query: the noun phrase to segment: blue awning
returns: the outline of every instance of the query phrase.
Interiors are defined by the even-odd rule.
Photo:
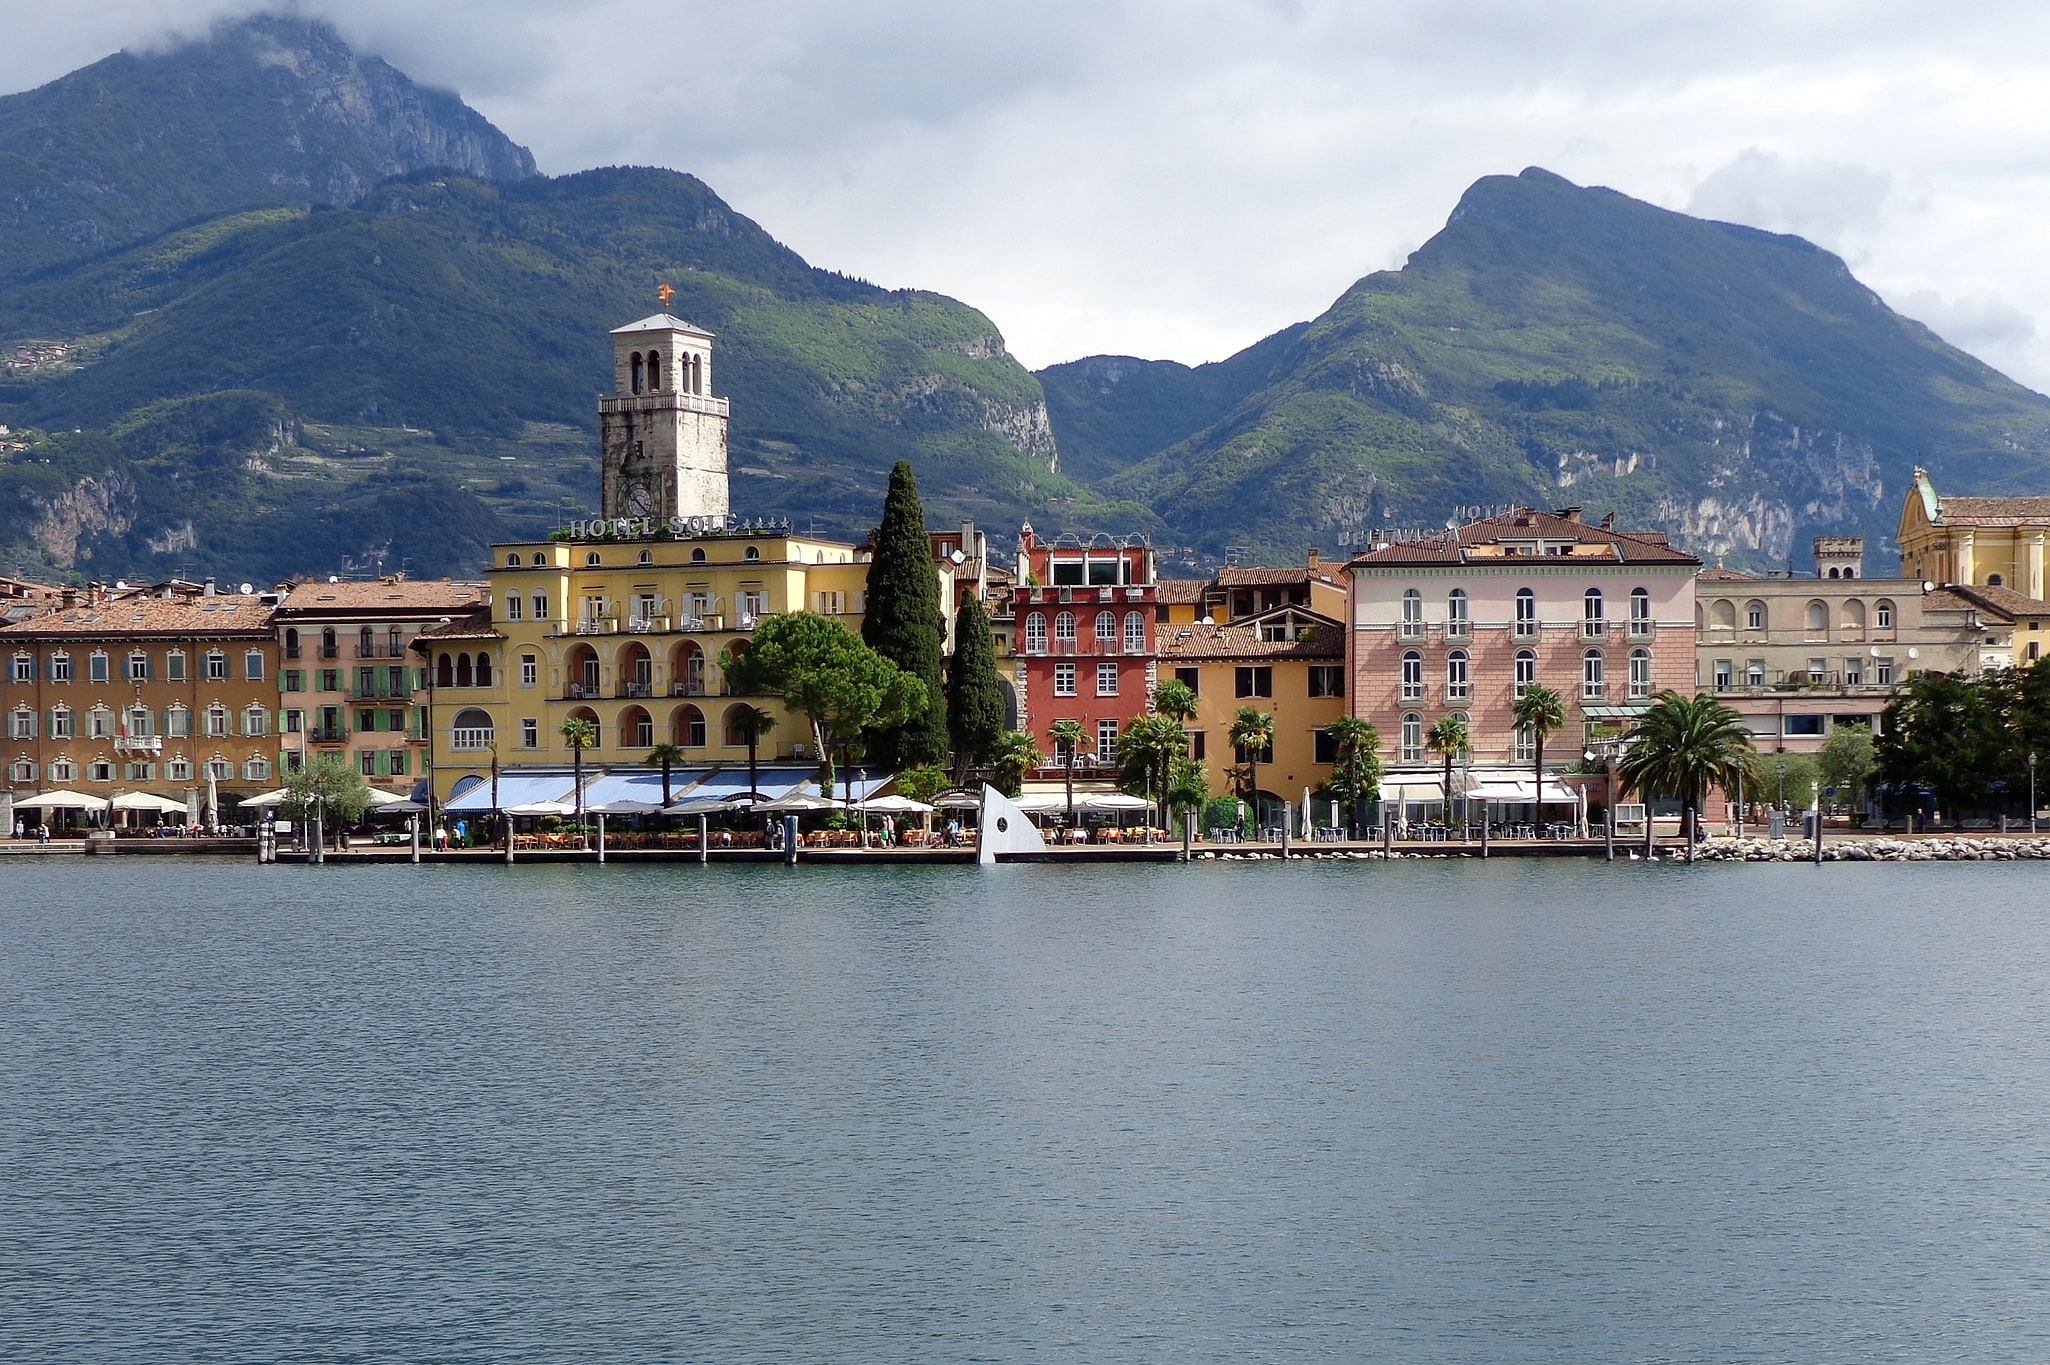
[[[540,802],[572,799],[574,780],[572,771],[564,770],[502,772],[497,783],[499,808]],[[484,779],[451,799],[442,808],[449,813],[487,812],[493,809],[493,785],[488,779]]]
[[[660,771],[636,770],[607,772],[587,781],[584,798],[586,806],[610,804],[619,801],[633,801],[659,805],[662,799],[662,780]],[[706,769],[671,769],[670,796],[674,799],[705,775]]]
[[[711,773],[687,794],[691,800],[719,800],[742,795],[750,790],[748,771],[744,768],[728,768]],[[772,799],[779,799],[801,784],[811,781],[814,769],[764,768],[760,771],[758,790]]]

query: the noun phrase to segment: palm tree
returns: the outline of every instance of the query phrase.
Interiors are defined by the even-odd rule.
[[[1544,744],[1549,733],[1564,726],[1566,722],[1564,700],[1557,691],[1533,683],[1515,703],[1512,717],[1516,726],[1531,733],[1534,744],[1534,814],[1541,816]],[[1543,821],[1536,821],[1541,830]]]
[[[1256,830],[1259,825],[1257,770],[1261,755],[1272,747],[1275,733],[1273,716],[1250,707],[1242,707],[1237,710],[1228,732],[1228,739],[1239,751],[1247,770],[1248,799],[1252,807]]]
[[[1425,743],[1427,748],[1443,756],[1443,785],[1442,789],[1444,820],[1448,826],[1451,822],[1452,805],[1451,786],[1451,768],[1456,757],[1471,752],[1470,734],[1464,722],[1451,715],[1435,721],[1426,736]]]
[[[1194,720],[1198,709],[1198,699],[1194,690],[1178,680],[1169,680],[1156,686],[1152,696],[1152,709],[1155,714],[1168,717],[1184,725]]]
[[[648,752],[648,761],[660,766],[662,785],[662,806],[667,807],[671,801],[673,765],[684,760],[686,753],[681,747],[670,743],[654,745]]]
[[[1332,722],[1327,730],[1336,748],[1340,767],[1344,769],[1347,800],[1347,829],[1349,838],[1357,838],[1358,805],[1365,799],[1368,784],[1377,789],[1380,775],[1380,740],[1377,729],[1369,722],[1356,716],[1344,716]],[[1371,773],[1366,771],[1371,764]]]
[[[595,746],[598,738],[597,726],[583,717],[573,716],[564,722],[560,733],[572,750],[574,770],[574,805],[576,821],[581,834],[584,818],[583,752],[586,748]]]
[[[1049,728],[1049,738],[1062,758],[1065,774],[1067,817],[1068,825],[1072,830],[1076,817],[1073,787],[1074,767],[1078,750],[1087,742],[1086,730],[1078,719],[1056,720]]]
[[[1187,735],[1178,721],[1162,714],[1138,717],[1127,728],[1120,741],[1120,752],[1123,763],[1122,785],[1129,791],[1164,801],[1172,765],[1178,759],[1186,756],[1188,746]]]
[[[1171,763],[1165,797],[1168,810],[1183,812],[1182,831],[1185,850],[1190,836],[1190,810],[1200,810],[1209,800],[1209,787],[1203,764],[1186,757],[1178,757]]]
[[[751,796],[759,798],[758,771],[758,752],[761,739],[778,723],[773,713],[759,706],[744,704],[730,710],[726,722],[729,736],[737,734],[748,749],[749,788]]]
[[[1669,689],[1639,718],[1625,739],[1629,748],[1617,771],[1627,784],[1646,797],[1679,798],[1683,807],[1683,828],[1691,835],[1698,810],[1709,786],[1733,787],[1754,759],[1752,735],[1737,712],[1704,693],[1690,698]],[[1690,838],[1688,857],[1693,857]]]
[[[994,783],[1002,793],[1015,799],[1021,792],[1024,775],[1041,764],[1044,758],[1030,734],[1018,731],[1006,731],[999,737],[991,752]]]

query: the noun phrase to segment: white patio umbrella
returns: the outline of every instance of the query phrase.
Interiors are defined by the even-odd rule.
[[[800,789],[774,801],[759,803],[752,808],[758,811],[800,812],[840,809],[842,803],[817,796]]]
[[[1077,801],[1077,806],[1082,809],[1094,811],[1135,811],[1151,809],[1153,803],[1140,796],[1117,792],[1095,794]]]
[[[620,799],[605,803],[585,806],[586,813],[609,815],[630,815],[660,813],[664,808],[658,803],[637,801],[629,799]]]
[[[175,801],[149,793],[137,791],[124,793],[113,798],[109,804],[112,810],[122,811],[160,813],[186,813],[186,804],[182,801]]]
[[[407,798],[401,795],[371,788],[368,793],[369,806],[373,809],[383,808],[398,803],[406,802]],[[245,801],[244,805],[250,804]]]
[[[725,815],[743,812],[751,808],[768,808],[764,806],[755,806],[749,801],[730,798],[707,798],[681,800],[663,809],[668,814],[687,817]]]
[[[1060,793],[1025,793],[1015,800],[1014,804],[1022,811],[1029,813],[1049,813],[1067,810],[1067,805],[1064,795]],[[1079,809],[1084,805],[1084,800],[1078,799],[1076,804]]]
[[[963,791],[949,791],[936,797],[933,804],[937,809],[958,810],[980,809],[981,799],[978,795]]]
[[[275,807],[282,804],[290,797],[287,789],[278,789],[245,799],[241,802],[244,807],[261,809]],[[178,808],[182,810],[187,808],[181,802]]]
[[[566,816],[575,814],[575,806],[569,802],[543,800],[505,807],[502,813],[511,816]]]
[[[14,809],[73,809],[89,811],[102,811],[107,809],[110,803],[107,799],[62,789],[27,798],[14,800]]]
[[[897,814],[929,813],[936,807],[901,795],[891,794],[854,803],[854,808],[866,812]]]

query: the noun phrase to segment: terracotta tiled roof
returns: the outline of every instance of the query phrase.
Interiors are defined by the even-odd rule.
[[[1164,661],[1291,658],[1322,661],[1343,659],[1345,650],[1344,628],[1340,622],[1300,608],[1286,608],[1224,625],[1198,623],[1162,627],[1159,639],[1159,657]],[[1260,623],[1287,616],[1310,621],[1316,626],[1310,637],[1286,641],[1270,641],[1261,639]]]
[[[1351,562],[1357,566],[1483,563],[1565,563],[1578,559],[1637,564],[1699,565],[1700,559],[1672,548],[1662,532],[1621,532],[1551,513],[1522,509],[1469,523],[1426,539],[1392,544],[1368,551]],[[1541,538],[1548,540],[1577,542],[1574,554],[1551,557],[1498,557],[1500,542]]]
[[[452,619],[448,624],[423,631],[414,637],[414,641],[462,640],[475,639],[494,640],[505,639],[504,635],[492,627],[489,605]]]
[[[465,612],[488,600],[488,585],[479,582],[407,579],[394,581],[311,582],[294,585],[281,607],[286,615],[317,614],[374,615],[383,612],[396,614]]]
[[[1761,581],[1758,575],[1719,567],[1704,569],[1698,576],[1701,580],[1714,581]]]
[[[24,621],[0,628],[0,638],[24,639],[135,636],[173,637],[240,636],[271,633],[274,608],[258,595],[225,594],[209,597],[165,599],[136,597],[51,609]]]
[[[1158,579],[1156,583],[1156,601],[1161,604],[1172,605],[1189,605],[1200,604],[1210,584],[1206,579]]]
[[[2026,522],[2050,520],[2050,496],[1940,496],[1939,513],[1943,525],[1969,524],[2008,525]]]
[[[1218,585],[1224,588],[1307,583],[1313,579],[1329,582],[1337,581],[1331,576],[1320,569],[1311,569],[1307,565],[1287,568],[1225,567],[1219,571],[1216,580]]]
[[[1970,585],[1948,585],[1938,591],[1955,597],[1970,605],[2010,621],[2019,617],[2050,617],[2050,604],[2005,587]],[[1937,594],[1925,594],[1925,604]]]

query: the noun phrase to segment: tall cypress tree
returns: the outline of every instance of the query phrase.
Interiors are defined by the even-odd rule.
[[[946,694],[948,728],[959,778],[969,769],[986,763],[1005,727],[1005,705],[997,674],[993,637],[988,618],[980,602],[971,594],[964,598],[954,617],[954,650],[949,661]]]
[[[927,684],[927,702],[901,725],[869,733],[868,742],[872,761],[889,769],[942,762],[947,749],[947,724],[944,710],[943,647],[945,628],[938,581],[912,467],[900,460],[892,470],[881,525],[875,533],[862,634],[871,649]]]

